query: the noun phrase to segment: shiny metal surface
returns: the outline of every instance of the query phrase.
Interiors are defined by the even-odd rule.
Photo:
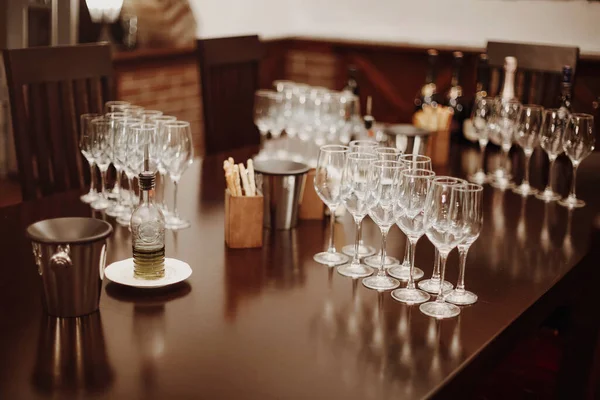
[[[424,155],[426,151],[431,132],[414,126],[410,124],[395,124],[393,125],[387,125],[382,128],[384,138],[383,143],[388,147],[394,147],[400,150],[405,154],[419,154]]]
[[[298,216],[299,202],[302,197],[306,180],[307,173],[309,168],[304,164],[291,161],[279,160],[255,161],[255,172],[259,175],[257,179],[262,188],[264,199],[264,225],[266,229],[285,230],[295,228],[298,221]]]
[[[468,255],[466,275],[467,288],[479,295],[479,303],[463,308],[459,318],[439,322],[421,314],[417,308],[397,303],[388,294],[379,294],[313,261],[313,254],[321,251],[329,236],[323,221],[300,221],[296,229],[287,231],[265,230],[264,247],[259,249],[229,250],[224,246],[224,189],[221,154],[195,163],[181,180],[181,212],[193,221],[190,230],[167,233],[166,254],[188,262],[195,271],[187,282],[165,290],[140,292],[104,281],[100,309],[105,355],[102,362],[88,366],[89,373],[105,374],[107,364],[114,377],[86,398],[103,399],[356,399],[418,399],[436,396],[454,399],[447,391],[456,382],[463,382],[463,389],[473,389],[506,351],[505,345],[534,331],[550,307],[570,295],[586,293],[577,277],[589,266],[582,262],[589,250],[592,221],[600,205],[598,189],[600,159],[594,154],[580,166],[578,194],[591,206],[571,212],[555,204],[546,205],[535,198],[523,199],[511,192],[502,192],[486,187],[484,194],[484,229]],[[35,378],[40,360],[52,360],[58,339],[40,344],[40,338],[47,333],[30,243],[21,233],[33,221],[51,217],[92,215],[89,207],[79,201],[79,193],[72,192],[0,210],[0,251],[6,257],[0,265],[3,278],[0,282],[0,355],[0,400],[75,399],[83,398],[68,388],[77,386],[75,375],[60,372],[64,385],[48,385],[42,394]],[[132,256],[129,231],[117,225],[109,243],[108,262]],[[430,274],[433,263],[433,246],[424,238],[417,245],[416,264]],[[337,247],[352,241],[354,226],[348,214],[335,225]],[[397,228],[390,230],[387,247],[391,256],[402,257],[406,240]],[[465,175],[461,166],[476,148],[461,149],[449,173]],[[366,219],[363,232],[366,243],[380,243],[379,228]],[[447,279],[456,283],[458,259],[455,251],[448,260]],[[253,154],[250,150],[226,155],[242,160]],[[557,165],[559,174],[570,169],[569,165]],[[565,191],[567,181],[556,190]]]
[[[98,310],[104,269],[106,260],[107,237],[112,233],[112,227],[105,222],[90,218],[61,218],[41,221],[28,227],[27,233],[32,242],[32,248],[37,270],[42,282],[43,299],[44,307],[49,315],[57,317],[74,317],[86,315]]]

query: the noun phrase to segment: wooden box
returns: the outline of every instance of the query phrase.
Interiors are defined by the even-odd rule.
[[[322,220],[324,217],[325,205],[316,192],[313,184],[316,172],[316,169],[311,169],[307,174],[306,184],[299,208],[299,219],[310,220]]]
[[[253,248],[262,247],[263,241],[263,203],[264,199],[262,195],[249,197],[245,196],[231,196],[229,191],[225,190],[225,239],[226,245],[230,248]]]

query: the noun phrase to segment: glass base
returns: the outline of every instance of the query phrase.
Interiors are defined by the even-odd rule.
[[[374,268],[378,268],[381,264],[381,257],[380,253],[375,255],[371,256],[365,258],[364,261],[365,264]],[[399,265],[399,261],[398,259],[394,257],[386,256],[384,262],[384,268],[388,268],[392,266]]]
[[[385,276],[381,276],[377,275],[375,276],[371,276],[366,278],[362,280],[363,285],[367,288],[380,291],[391,290],[396,288],[400,286],[400,282],[397,280],[384,275]]]
[[[400,266],[395,266],[388,269],[387,273],[391,276],[405,282],[409,280],[410,276],[410,268],[403,265],[398,265]],[[422,278],[424,276],[424,272],[420,269],[414,266],[413,271],[413,280],[417,280]]]
[[[365,245],[359,245],[359,257],[361,258],[373,255],[376,253],[376,249],[374,247]],[[353,258],[355,250],[355,246],[356,245],[352,244],[351,245],[347,245],[342,248],[342,253],[343,253]]]
[[[118,187],[114,187],[111,189],[107,189],[106,192],[108,199],[112,199],[115,200],[119,198],[120,191]]]
[[[159,204],[159,207],[161,211],[165,217],[171,217],[172,215],[172,213],[168,210],[169,209],[161,204]]]
[[[167,229],[174,230],[180,230],[188,228],[192,225],[189,221],[179,218],[173,218],[175,217],[167,219],[167,220],[165,224],[165,228]]]
[[[520,195],[524,197],[537,194],[539,191],[530,185],[528,184],[522,184],[512,189],[513,192]]]
[[[460,308],[457,306],[449,303],[433,301],[433,302],[424,303],[419,306],[420,311],[424,314],[438,319],[450,318],[458,316],[460,313]]]
[[[558,203],[559,205],[570,208],[580,208],[585,206],[587,204],[582,200],[578,199],[574,197],[569,196],[569,197],[559,200]]]
[[[539,193],[535,195],[535,197],[546,202],[556,201],[557,200],[561,199],[561,195],[551,190],[543,190],[545,191]]]
[[[424,303],[430,299],[430,295],[423,291],[415,288],[411,289],[407,288],[401,288],[393,291],[390,295],[397,301],[411,305]]]
[[[131,214],[130,210],[128,210],[117,217],[116,222],[123,226],[130,226]]]
[[[80,200],[85,203],[90,204],[97,200],[98,200],[99,196],[96,190],[93,190],[81,196],[80,195]]]
[[[367,277],[373,274],[374,270],[370,267],[369,267],[364,264],[354,264],[350,263],[337,267],[337,271],[340,275],[352,278],[354,279]]]
[[[479,171],[467,177],[467,179],[471,182],[478,184],[483,184],[487,182],[488,182],[488,177],[485,172],[481,171]]]
[[[418,283],[418,287],[423,290],[429,293],[435,294],[439,294],[439,286],[440,280],[427,279]],[[443,291],[444,293],[453,289],[455,287],[449,282],[444,280]]]
[[[348,263],[349,257],[343,254],[336,252],[328,252],[326,251],[318,253],[313,256],[314,261],[331,267]]]
[[[468,305],[473,304],[477,301],[478,297],[474,293],[465,290],[459,291],[455,289],[451,291],[451,292],[444,296],[444,300],[450,303],[458,305]]]
[[[95,210],[104,210],[111,206],[112,202],[102,197],[92,203],[91,204],[91,208]]]
[[[125,210],[125,206],[124,208],[122,205],[112,203],[114,204],[106,210],[106,215],[113,217],[117,217],[121,215]]]
[[[514,187],[514,183],[509,180],[510,179],[502,178],[496,178],[490,183],[492,187],[503,190],[510,189]]]

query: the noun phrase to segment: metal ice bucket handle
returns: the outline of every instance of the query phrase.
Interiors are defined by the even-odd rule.
[[[62,268],[72,267],[72,261],[69,255],[70,253],[70,247],[67,243],[67,245],[59,245],[55,254],[51,256],[50,261],[50,266],[55,270]]]

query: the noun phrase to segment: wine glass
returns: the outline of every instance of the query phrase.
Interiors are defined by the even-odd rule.
[[[114,112],[122,112],[123,108],[130,105],[132,103],[125,101],[107,101],[105,104],[104,109],[104,113],[106,114]]]
[[[160,192],[161,193],[160,197],[161,201],[159,204],[159,206],[166,218],[170,213],[167,205],[165,193],[165,189],[167,181],[167,171],[163,162],[161,154],[159,154],[157,158],[157,169],[161,179]],[[165,135],[164,134],[164,126],[166,123],[175,121],[178,119],[174,116],[170,116],[163,115],[150,118],[149,123],[154,123],[157,128],[157,140],[164,146]]]
[[[108,198],[114,200],[118,200],[121,194],[120,189],[121,167],[114,164],[113,144],[111,143],[109,144],[111,151],[109,156],[110,162],[114,166],[116,171],[116,175],[115,182],[112,189],[106,191]],[[123,120],[129,115],[124,112],[112,112],[105,114],[105,116],[109,124],[109,128],[111,131],[111,141],[113,133],[116,128],[116,121]],[[114,203],[111,207],[115,206]],[[128,106],[122,106],[125,107],[130,107]]]
[[[135,156],[133,153],[134,149],[131,141],[132,131],[132,127],[143,124],[141,118],[126,118],[121,124],[121,128],[117,130],[113,141],[118,149],[115,154],[122,158],[121,163],[128,182],[129,193],[129,201],[123,203],[124,209],[117,218],[117,222],[124,226],[129,226],[131,215],[135,201],[135,191],[133,185],[133,179],[142,172],[134,169],[135,164],[134,160]]]
[[[425,233],[424,216],[426,202],[431,183],[436,173],[426,169],[404,169],[402,172],[402,178],[399,187],[399,192],[398,199],[394,208],[394,213],[395,221],[407,237],[410,244],[410,262],[408,283],[406,288],[397,289],[392,292],[392,297],[397,300],[409,304],[419,304],[429,300],[430,296],[425,292],[416,288],[414,281],[413,272],[416,246],[418,241]]]
[[[102,116],[101,114],[89,113],[81,115],[80,120],[80,127],[81,131],[79,139],[79,148],[89,165],[90,171],[90,188],[88,193],[80,197],[81,201],[88,204],[93,202],[99,197],[96,189],[95,180],[96,173],[95,168],[95,162],[91,151],[92,141],[92,130],[91,121]]]
[[[106,192],[106,174],[110,164],[112,147],[111,142],[112,138],[111,133],[110,121],[105,116],[91,120],[92,131],[91,146],[91,152],[101,175],[101,191],[97,200],[92,203],[91,206],[94,210],[103,210],[107,208],[111,205]]]
[[[146,145],[149,144],[150,138],[147,136],[153,132],[149,128],[139,123],[128,125],[126,138],[127,154],[126,173],[129,178],[138,177],[144,171],[144,162]],[[129,214],[130,215],[122,214],[116,219],[118,223],[125,226],[129,226],[131,218],[131,210]],[[140,200],[138,196],[137,203]]]
[[[163,112],[158,110],[148,110],[144,109],[140,114],[139,118],[141,118],[143,123],[152,123],[152,120],[163,115]]]
[[[536,194],[537,198],[547,202],[558,200],[561,198],[561,195],[553,191],[552,186],[554,174],[554,165],[557,158],[563,151],[562,143],[564,134],[569,117],[567,113],[561,109],[547,109],[544,113],[543,121],[540,138],[540,147],[548,154],[549,164],[549,169],[547,185],[543,192]]]
[[[459,258],[459,276],[456,288],[446,295],[445,300],[456,305],[465,305],[474,304],[477,300],[477,295],[469,291],[465,290],[465,285],[464,280],[467,255],[470,247],[479,237],[483,223],[483,212],[482,208],[483,202],[483,187],[476,184],[465,184],[457,188],[457,193],[462,199],[462,217],[466,234],[462,242],[458,244]]]
[[[512,146],[518,118],[522,107],[519,101],[512,99],[510,100],[497,100],[494,104],[494,123],[498,138],[501,144],[502,154],[502,161],[498,171],[496,171],[494,179],[491,185],[502,190],[512,187],[508,168],[509,164],[509,152]]]
[[[444,281],[446,263],[448,255],[452,249],[462,242],[466,235],[462,210],[465,198],[457,189],[463,185],[460,180],[450,177],[438,177],[433,180],[426,201],[424,212],[424,223],[426,235],[438,250],[441,258],[441,281]],[[426,315],[440,319],[457,316],[460,312],[459,307],[445,302],[444,297],[443,285],[439,285],[439,289],[436,300],[421,304],[419,308]]]
[[[402,151],[396,148],[392,147],[375,147],[375,153],[380,161],[399,161],[400,156],[402,155]],[[378,268],[380,264],[383,251],[381,248],[378,253],[364,258],[364,263],[374,268]],[[386,268],[399,263],[399,261],[397,258],[386,255],[384,258],[384,264]]]
[[[421,169],[432,170],[432,165],[431,158],[425,155],[411,154],[403,154],[398,160],[403,163],[404,169]],[[400,265],[391,267],[388,273],[392,276],[403,281],[408,281],[410,273],[410,243],[407,239],[406,243],[404,260]],[[416,281],[424,276],[424,272],[419,268],[413,266],[413,277]]]
[[[542,125],[543,115],[543,107],[536,105],[523,105],[519,114],[514,136],[515,140],[522,148],[525,156],[525,175],[521,184],[512,191],[523,196],[527,196],[539,192],[529,184],[530,166],[530,162],[533,152],[539,141],[540,133]]]
[[[472,121],[474,130],[477,137],[480,149],[480,162],[478,170],[467,178],[471,181],[481,184],[487,182],[487,176],[485,172],[484,165],[486,148],[489,141],[489,131],[488,126],[493,113],[493,108],[494,98],[490,97],[484,97],[477,100],[473,109],[472,116]]]
[[[315,254],[313,258],[316,262],[330,266],[334,266],[344,264],[348,262],[349,258],[345,255],[336,251],[334,243],[334,233],[335,211],[341,201],[341,195],[342,177],[346,160],[346,156],[349,150],[348,146],[332,145],[325,145],[320,148],[314,181],[314,185],[316,192],[321,199],[330,210],[330,232],[329,243],[327,251]]]
[[[588,114],[574,113],[570,117],[564,136],[563,143],[563,148],[565,153],[571,161],[573,169],[571,185],[571,189],[568,197],[559,201],[560,205],[570,208],[577,208],[585,206],[585,201],[576,198],[576,178],[577,170],[582,160],[586,158],[594,149],[595,145],[594,122],[594,117]]]
[[[397,161],[391,161],[379,160],[371,163],[371,170],[369,175],[370,187],[368,195],[370,198],[368,202],[370,206],[369,211],[369,215],[381,230],[382,239],[380,261],[377,274],[366,278],[362,282],[365,287],[379,291],[396,289],[400,284],[399,281],[386,275],[385,271],[386,249],[386,241],[389,230],[395,224],[394,208],[397,198],[401,175],[402,167],[402,163]]]
[[[168,122],[164,126],[164,136],[162,157],[162,161],[165,165],[170,177],[174,184],[174,195],[173,212],[166,220],[165,228],[173,230],[185,229],[191,226],[190,222],[181,218],[178,211],[177,204],[177,192],[179,180],[185,171],[193,162],[194,150],[191,130],[189,122],[181,121]]]
[[[254,122],[258,129],[263,139],[267,136],[271,127],[270,110],[272,99],[270,95],[271,91],[262,89],[256,91],[254,97],[254,109],[253,107]]]
[[[123,163],[126,156],[126,149],[118,145],[114,140],[119,136],[118,132],[122,130],[123,124],[128,118],[131,118],[130,114],[123,112],[116,112],[107,114],[110,123],[111,135],[111,161],[116,171],[115,183],[112,192],[115,198],[115,202],[111,206],[106,209],[106,215],[117,217],[124,211],[123,201],[122,203],[123,195],[121,186],[121,182],[123,167]]]
[[[376,141],[370,140],[354,140],[349,143],[350,152],[354,152],[375,154],[375,148],[379,147],[379,145]],[[359,240],[358,250],[359,252],[359,257],[361,258],[373,255],[376,253],[376,249],[371,246],[365,245],[362,239],[362,224],[360,224],[358,233],[357,233]],[[355,248],[355,244],[351,244],[342,247],[342,252],[350,257],[354,257]]]
[[[368,195],[371,188],[369,180],[370,164],[378,159],[373,153],[363,152],[354,152],[348,154],[346,163],[342,177],[342,189],[341,196],[345,206],[352,216],[356,225],[355,251],[351,262],[345,265],[339,266],[337,270],[341,275],[353,278],[360,278],[368,276],[373,273],[373,269],[360,262],[359,244],[361,227],[362,221],[367,214],[370,207],[369,201],[373,199]]]
[[[143,106],[131,105],[124,106],[121,110],[121,111],[134,118],[142,118],[144,110],[145,110]]]

